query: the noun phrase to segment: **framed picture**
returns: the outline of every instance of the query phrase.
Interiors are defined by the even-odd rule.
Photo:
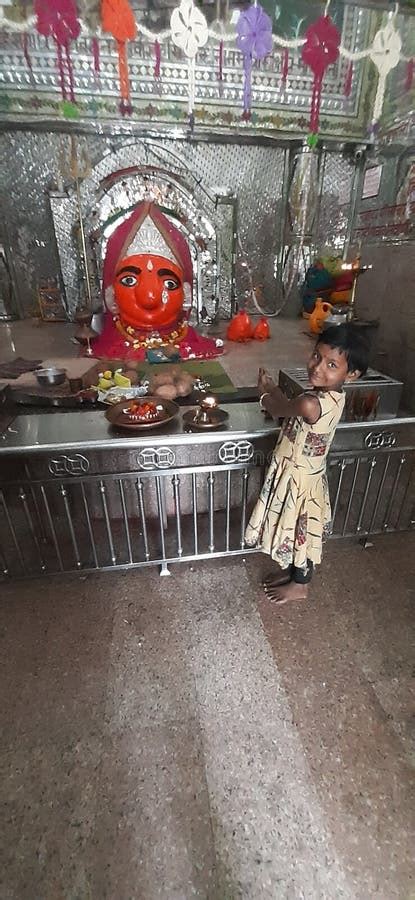
[[[67,317],[60,289],[55,282],[50,281],[40,284],[38,288],[38,304],[41,320],[47,322],[60,322],[67,321]]]
[[[375,166],[372,166],[366,170],[364,180],[362,194],[362,199],[366,199],[374,197],[378,195],[380,186],[383,166],[380,164]]]

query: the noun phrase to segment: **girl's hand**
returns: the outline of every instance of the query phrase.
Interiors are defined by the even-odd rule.
[[[258,392],[260,396],[265,393],[271,392],[275,390],[276,385],[270,374],[264,369],[260,367],[258,378]]]

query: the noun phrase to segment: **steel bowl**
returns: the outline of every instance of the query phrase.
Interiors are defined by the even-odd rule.
[[[47,368],[37,370],[35,374],[39,385],[48,387],[49,386],[55,386],[64,383],[66,379],[66,370],[54,367],[49,367]]]

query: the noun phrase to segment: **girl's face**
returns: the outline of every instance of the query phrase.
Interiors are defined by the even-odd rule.
[[[345,353],[336,348],[332,348],[324,343],[317,344],[311,357],[308,363],[308,375],[310,383],[313,387],[325,390],[336,389],[341,389],[343,383],[356,380],[360,374],[358,371],[352,372],[348,372],[348,361]]]

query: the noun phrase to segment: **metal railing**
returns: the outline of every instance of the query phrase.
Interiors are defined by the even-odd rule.
[[[333,530],[332,537],[338,538],[358,536],[363,537],[383,533],[409,530],[415,526],[415,449],[404,450],[397,448],[368,455],[360,454],[352,455],[330,454],[328,470],[332,508]]]
[[[266,461],[258,453],[249,463],[211,466],[191,466],[160,471],[125,472],[114,474],[81,475],[74,477],[11,481],[0,485],[0,565],[4,578],[25,577],[68,572],[126,569],[157,564],[165,575],[171,563],[245,554],[255,551],[245,545],[245,527],[262,482]],[[414,470],[415,450],[393,449],[372,454],[332,454],[329,458],[328,472],[333,516],[333,537],[367,536],[384,532],[407,530],[415,526]]]
[[[167,574],[169,563],[249,552],[244,540],[248,509],[260,487],[262,467],[241,464],[231,466],[189,467],[160,472],[127,473],[24,482],[20,481],[0,486],[0,559],[3,575],[12,577],[137,567],[147,565],[160,565],[162,574]],[[182,513],[183,496],[188,509],[190,497],[191,513]]]

